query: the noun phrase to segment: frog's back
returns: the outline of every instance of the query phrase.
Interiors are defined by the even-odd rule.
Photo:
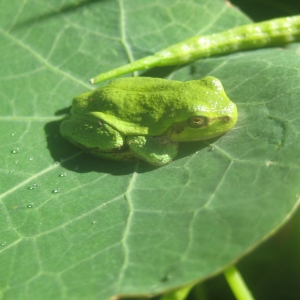
[[[183,83],[181,81],[161,79],[162,78],[139,77],[130,78],[121,78],[115,80],[103,87],[103,89],[111,90],[115,89],[124,91],[129,92],[143,92],[145,93],[150,92],[150,93],[162,91],[171,91]]]
[[[192,84],[192,81],[185,82],[155,78],[137,77],[135,78],[124,78],[115,80],[108,84],[94,91],[83,94],[75,98],[73,104],[73,113],[85,114],[93,116],[108,123],[119,131],[126,135],[161,135],[173,124],[177,122],[181,122],[191,116],[191,113],[195,107],[203,107],[203,103],[208,96],[207,91],[202,91],[198,84]],[[201,85],[205,84],[205,79],[197,80]]]

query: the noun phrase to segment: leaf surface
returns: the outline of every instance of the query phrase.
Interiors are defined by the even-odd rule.
[[[142,73],[143,76],[162,77],[186,81],[212,75],[222,81],[229,97],[238,105],[239,119],[234,129],[217,139],[180,145],[179,157],[163,168],[155,168],[143,162],[128,164],[106,161],[86,155],[63,139],[59,133],[59,125],[70,106],[72,97],[93,88],[86,82],[94,75],[150,54],[197,34],[213,33],[250,22],[243,14],[223,1],[175,1],[163,0],[147,2],[130,0],[124,1],[58,1],[30,0],[22,2],[1,0],[0,22],[0,106],[0,158],[1,162],[0,209],[0,289],[3,299],[107,299],[115,295],[146,295],[155,294],[212,276],[245,254],[269,236],[289,217],[299,201],[300,93],[299,58],[296,53],[297,47],[264,49],[202,60],[186,66],[156,69]]]

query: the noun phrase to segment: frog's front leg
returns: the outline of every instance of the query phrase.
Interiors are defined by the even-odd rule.
[[[126,143],[127,143],[133,155],[153,165],[158,166],[162,166],[172,161],[173,158],[177,155],[178,151],[178,143],[173,142],[163,137],[136,136],[128,136],[126,139]]]

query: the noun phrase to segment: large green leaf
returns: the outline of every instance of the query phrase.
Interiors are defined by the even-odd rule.
[[[239,107],[239,119],[235,128],[220,138],[204,142],[182,144],[178,159],[163,168],[155,168],[144,163],[126,164],[102,160],[84,154],[61,137],[58,130],[60,121],[68,110],[72,97],[93,87],[87,84],[89,77],[149,54],[194,35],[212,33],[249,22],[245,16],[222,0],[142,1],[127,0],[93,1],[47,1],[43,0],[13,1],[1,1],[0,30],[0,105],[1,172],[0,199],[0,288],[3,299],[108,299],[114,295],[129,294],[154,294],[214,275],[226,266],[244,255],[272,233],[288,218],[298,202],[300,189],[299,130],[300,93],[299,58],[292,50],[264,49],[202,60],[180,68],[164,68],[147,72],[142,75],[188,80],[213,75],[221,79],[229,96]]]

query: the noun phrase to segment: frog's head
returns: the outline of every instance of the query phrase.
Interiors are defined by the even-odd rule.
[[[227,96],[220,81],[213,77],[208,76],[200,80],[190,81],[191,84],[201,84],[201,91],[195,89],[195,94],[191,93],[194,99],[190,102],[188,110],[184,113],[184,117],[178,122],[175,123],[163,134],[173,141],[180,142],[197,141],[212,138],[220,135],[231,129],[236,123],[238,114],[236,106]]]
[[[237,110],[235,104],[231,102],[227,107],[223,114],[217,115],[217,116],[213,114],[209,115],[203,114],[195,114],[190,117],[185,121],[173,124],[165,133],[164,135],[171,139],[170,140],[178,142],[183,142],[196,141],[200,140],[209,139],[220,135],[226,132],[232,128],[235,124],[237,120]]]

